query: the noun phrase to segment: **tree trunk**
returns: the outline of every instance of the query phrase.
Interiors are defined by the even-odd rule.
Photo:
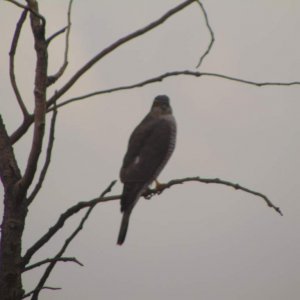
[[[21,277],[22,268],[20,263],[21,261],[21,240],[24,227],[24,222],[27,211],[25,197],[25,195],[18,190],[18,183],[21,178],[20,172],[15,159],[14,152],[1,117],[0,115],[0,175],[4,190],[4,211],[1,229],[0,256],[0,300],[18,300],[22,298],[23,293]]]
[[[22,298],[23,293],[21,277],[21,242],[24,226],[24,222],[26,214],[26,209],[23,204],[18,205],[18,201],[12,192],[7,192],[4,199],[5,204],[5,208],[2,225],[2,234],[0,248],[0,300],[18,300]]]

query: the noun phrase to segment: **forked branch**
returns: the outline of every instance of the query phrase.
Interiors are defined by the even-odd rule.
[[[91,200],[87,201],[80,202],[66,210],[63,214],[61,214],[56,223],[49,229],[47,233],[40,238],[33,246],[28,249],[23,258],[22,263],[24,269],[34,254],[50,240],[64,225],[67,220],[74,215],[80,211],[85,208],[93,207],[98,203],[111,201],[120,199],[121,195],[114,195],[106,197],[101,196]],[[258,197],[262,198],[268,206],[274,209],[278,213],[282,215],[280,208],[276,206],[263,194],[247,188],[236,183],[235,183],[217,178],[210,178],[190,177],[185,178],[172,180],[165,184],[160,185],[158,188],[153,189],[149,189],[143,196],[147,199],[151,198],[154,195],[162,193],[165,189],[170,188],[174,186],[179,184],[183,184],[187,182],[199,182],[208,184],[209,183],[224,185],[229,186],[237,190],[240,190]],[[111,183],[114,184],[115,182]]]
[[[46,105],[46,92],[48,60],[47,47],[45,36],[45,22],[40,22],[37,2],[32,0],[27,0],[30,11],[31,28],[33,35],[36,54],[36,65],[35,72],[34,93],[35,104],[34,115],[34,127],[32,143],[27,164],[25,170],[24,175],[19,183],[20,190],[25,194],[28,188],[31,184],[35,175],[39,159],[42,149],[45,125]]]
[[[57,32],[49,38],[47,40],[47,44],[49,45],[53,38],[66,31],[65,39],[65,43],[64,60],[62,65],[55,75],[53,75],[48,77],[48,80],[47,85],[49,86],[57,81],[64,73],[68,65],[69,42],[70,37],[71,25],[71,12],[72,8],[73,0],[70,0],[69,3],[67,17],[67,26],[61,30]]]
[[[42,24],[42,26],[45,26],[46,24],[46,20],[41,14],[40,15],[38,11],[34,9],[30,6],[27,6],[20,3],[14,0],[5,0],[5,1],[12,3],[18,7],[23,9],[27,11],[29,11],[33,14],[38,18],[41,20]],[[27,0],[26,0],[27,2],[29,1]]]
[[[59,259],[60,258],[61,258],[63,254],[69,245],[72,241],[82,229],[85,223],[96,204],[92,205],[94,206],[90,206],[77,227],[73,232],[65,241],[65,242],[60,250],[53,259],[50,263],[46,269],[33,293],[32,300],[37,300],[40,292],[43,288],[47,280]],[[113,181],[102,193],[99,198],[103,198],[106,194],[110,192],[116,181]]]
[[[288,87],[286,86],[300,85],[300,81],[284,82],[261,82],[248,80],[217,73],[203,72],[194,71],[186,70],[181,71],[174,71],[165,73],[155,77],[150,78],[134,84],[121,86],[113,88],[96,91],[83,95],[71,98],[62,102],[57,105],[57,109],[71,103],[90,98],[96,96],[126,90],[134,89],[143,87],[147,85],[156,83],[161,82],[166,79],[178,76],[208,77],[220,78],[223,79],[235,82],[254,86],[259,87],[264,87],[271,86],[275,87],[282,86]],[[53,108],[49,108],[48,112],[53,110]]]
[[[83,266],[83,264],[74,257],[61,257],[57,258],[48,258],[33,264],[25,268],[23,271],[24,272],[31,270],[38,267],[42,266],[46,264],[52,263],[53,261],[60,262],[73,262],[81,266]]]
[[[49,99],[47,105],[48,108],[53,105],[53,103],[69,90],[78,79],[84,74],[94,65],[100,60],[107,55],[122,45],[144,34],[157,27],[163,23],[168,19],[183,9],[196,1],[197,0],[187,0],[165,13],[163,16],[144,27],[129,34],[121,38],[100,52],[91,59],[72,76],[70,80]]]
[[[210,35],[210,41],[208,46],[205,52],[202,54],[196,67],[199,68],[202,63],[204,59],[209,53],[211,50],[215,40],[214,35],[214,33],[209,21],[207,13],[201,1],[197,1],[203,13],[205,19],[206,25],[207,29],[208,28]]]

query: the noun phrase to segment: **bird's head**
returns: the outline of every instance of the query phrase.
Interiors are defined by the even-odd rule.
[[[163,115],[170,114],[172,113],[172,109],[170,105],[168,96],[164,95],[157,95],[159,96],[155,97],[153,104],[150,111],[156,115]]]

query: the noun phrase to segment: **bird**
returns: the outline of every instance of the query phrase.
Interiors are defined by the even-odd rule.
[[[120,179],[123,184],[123,191],[121,197],[121,213],[123,214],[117,242],[118,246],[124,243],[129,223],[129,219],[132,211],[138,200],[148,188],[157,178],[160,173],[165,166],[172,154],[175,148],[177,128],[175,119],[172,113],[169,97],[165,95],[158,95],[155,98],[149,112],[133,131],[129,139],[127,151],[124,157],[122,166],[120,170]]]

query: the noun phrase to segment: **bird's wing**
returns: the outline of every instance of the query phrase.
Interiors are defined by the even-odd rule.
[[[131,210],[134,206],[137,200],[144,191],[158,175],[170,156],[170,147],[171,131],[172,129],[169,123],[165,120],[158,119],[154,122],[144,131],[144,135],[140,136],[141,132],[137,131],[137,134],[130,139],[129,147],[126,156],[125,154],[124,164],[121,170],[121,178],[124,184],[121,200],[121,211]]]
[[[121,170],[120,176],[123,183],[132,182],[146,182],[154,180],[157,172],[167,157],[170,146],[171,133],[172,129],[169,123],[165,119],[144,120],[141,123],[134,131],[130,138],[127,152],[125,156]]]

